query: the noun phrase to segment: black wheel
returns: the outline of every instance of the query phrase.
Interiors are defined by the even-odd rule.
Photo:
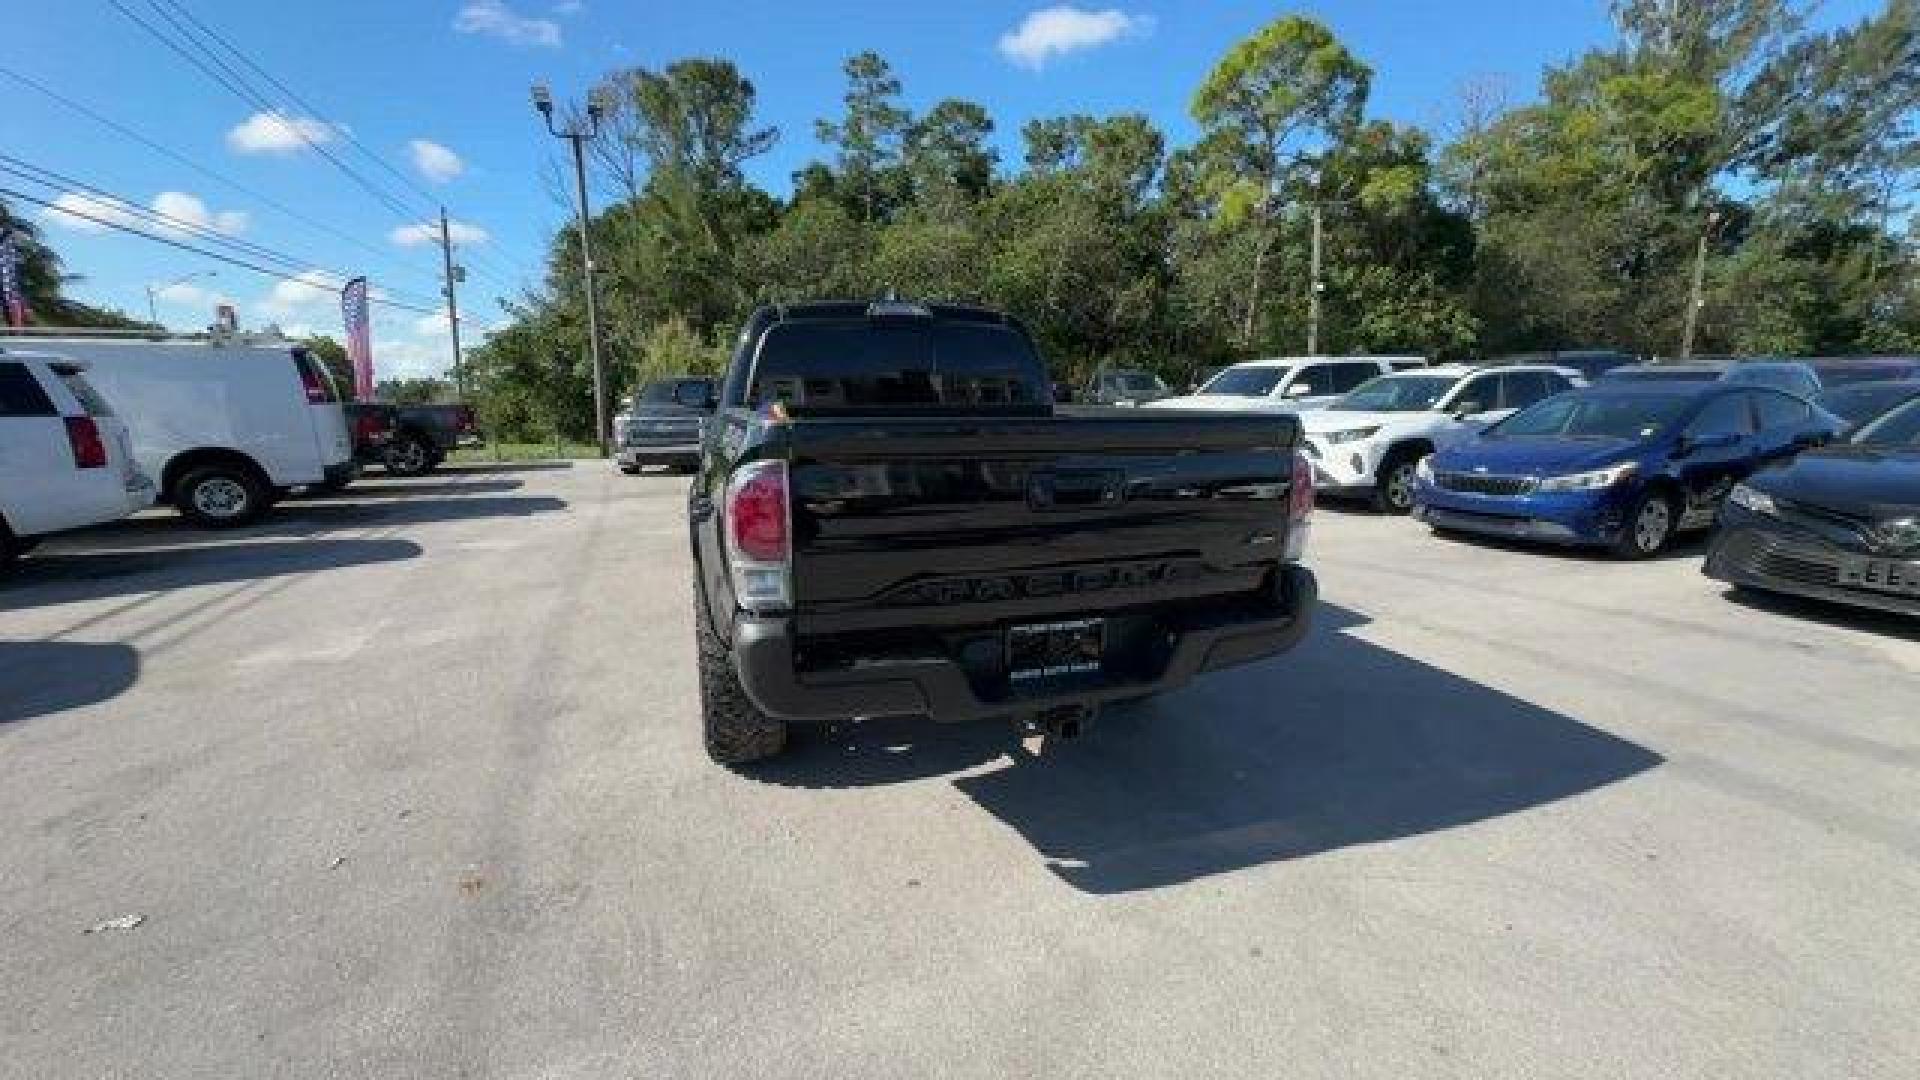
[[[1419,454],[1409,451],[1398,451],[1391,454],[1380,466],[1371,500],[1374,507],[1379,512],[1398,515],[1408,514],[1412,508],[1415,483],[1415,473],[1419,458]]]
[[[385,463],[388,474],[407,477],[424,475],[434,467],[431,448],[417,436],[403,435],[390,444],[386,452]]]
[[[1673,503],[1665,494],[1657,490],[1648,490],[1634,502],[1624,519],[1620,534],[1611,549],[1617,557],[1628,559],[1644,559],[1658,554],[1672,538],[1675,530],[1675,515]]]
[[[200,526],[218,528],[242,526],[256,520],[269,505],[268,487],[251,470],[235,465],[215,464],[196,467],[182,476],[175,489],[174,502],[181,514]]]
[[[710,631],[704,609],[705,599],[697,580],[694,592],[694,617],[704,741],[707,753],[714,762],[728,766],[741,765],[775,756],[785,748],[788,725],[761,712],[748,698],[729,659],[724,644]]]

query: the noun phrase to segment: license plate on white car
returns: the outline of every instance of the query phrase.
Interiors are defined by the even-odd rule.
[[[1008,673],[1013,680],[1022,681],[1099,671],[1105,649],[1106,625],[1103,619],[1083,619],[1012,627],[1007,632]]]

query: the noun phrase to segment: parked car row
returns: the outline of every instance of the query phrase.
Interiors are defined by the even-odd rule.
[[[1615,353],[1579,354],[1580,367],[1507,357],[1501,363],[1396,369],[1393,358],[1280,358],[1225,368],[1195,395],[1162,398],[1147,408],[1298,414],[1317,489],[1330,496],[1359,496],[1386,513],[1410,513],[1435,530],[1604,549],[1624,558],[1650,558],[1683,534],[1713,530],[1707,573],[1737,584],[1920,613],[1920,360],[1907,358],[1749,359],[1642,364]]]
[[[403,476],[430,470],[453,446],[473,437],[472,415],[461,407],[352,406],[354,417],[324,363],[299,344],[279,338],[221,335],[172,338],[103,335],[93,336],[0,335],[0,559],[15,558],[47,534],[118,519],[156,502],[174,506],[183,517],[207,527],[249,524],[294,488],[337,489],[349,484],[369,460]]]

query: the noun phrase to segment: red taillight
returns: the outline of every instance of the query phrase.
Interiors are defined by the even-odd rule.
[[[463,406],[457,409],[456,414],[457,430],[462,433],[472,433],[476,427],[473,413],[471,409]]]
[[[1290,521],[1299,522],[1309,518],[1314,508],[1315,497],[1312,467],[1305,455],[1297,451],[1293,454],[1288,506],[1288,517]]]
[[[385,416],[374,413],[362,413],[356,420],[356,439],[363,441],[370,441],[390,431],[390,424]]]
[[[758,461],[739,468],[727,485],[724,516],[729,568],[737,602],[748,611],[763,612],[785,609],[791,604],[791,540],[788,471],[784,461]]]
[[[789,553],[786,476],[784,468],[762,468],[736,482],[730,492],[728,507],[729,534],[734,550],[744,558],[764,562],[784,561]]]
[[[91,416],[65,417],[65,426],[76,467],[80,469],[105,468],[108,464],[107,450],[96,421]]]

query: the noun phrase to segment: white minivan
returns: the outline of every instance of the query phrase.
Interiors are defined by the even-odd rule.
[[[151,503],[154,486],[135,464],[126,427],[84,375],[84,364],[10,348],[0,350],[0,569],[33,546],[46,534],[117,520]]]
[[[207,526],[234,526],[253,521],[290,487],[342,487],[357,474],[341,398],[324,364],[301,345],[278,337],[204,336],[165,338],[105,336],[35,337],[29,347],[86,363],[88,377],[114,405],[130,431],[135,461],[157,483],[157,496],[192,521]],[[27,348],[28,341],[0,337],[0,348]]]

